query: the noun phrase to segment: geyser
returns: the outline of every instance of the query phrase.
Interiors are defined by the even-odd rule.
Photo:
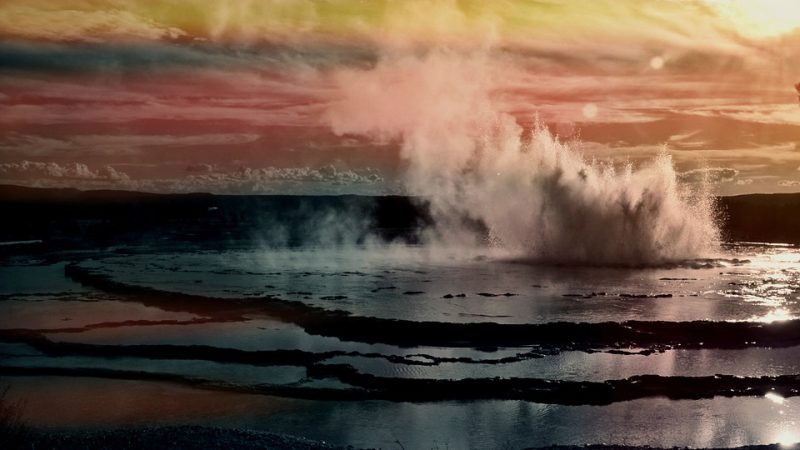
[[[465,54],[439,50],[420,55],[383,57],[373,68],[340,70],[334,80],[339,97],[332,102],[326,116],[335,133],[367,135],[382,140],[399,140],[408,166],[405,181],[409,194],[428,199],[436,226],[427,232],[430,241],[459,246],[474,246],[482,240],[467,223],[478,221],[488,229],[491,244],[508,256],[553,263],[634,266],[651,265],[704,256],[716,246],[719,232],[714,219],[713,198],[706,189],[692,189],[678,183],[671,159],[665,152],[646,165],[635,169],[629,164],[619,168],[610,163],[585,160],[574,143],[561,141],[539,122],[527,131],[510,114],[501,110],[492,97],[497,78],[504,75],[489,62],[485,53]]]

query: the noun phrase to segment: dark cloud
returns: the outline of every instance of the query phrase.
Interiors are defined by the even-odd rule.
[[[234,68],[247,68],[254,65],[262,67],[280,67],[300,65],[322,68],[329,66],[370,64],[376,61],[377,53],[370,48],[345,45],[314,43],[305,45],[269,43],[252,46],[229,44],[215,44],[208,42],[180,42],[160,41],[144,43],[66,43],[15,41],[0,42],[0,71],[61,71],[65,72],[102,71],[148,71],[171,68],[216,68],[221,67]]]

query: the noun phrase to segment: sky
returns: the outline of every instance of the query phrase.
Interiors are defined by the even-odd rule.
[[[505,0],[484,1],[364,0],[162,0],[1,0],[0,5],[0,183],[88,189],[129,189],[159,192],[378,194],[404,193],[402,179],[408,164],[398,138],[337,129],[337,105],[362,87],[354,74],[381,70],[382,84],[363,83],[363,88],[403,93],[363,104],[351,114],[370,120],[402,110],[405,96],[428,95],[436,103],[438,93],[407,86],[409,73],[403,64],[384,64],[439,53],[471,63],[446,66],[457,73],[442,71],[436,89],[448,89],[449,76],[464,82],[475,72],[475,83],[488,91],[493,106],[528,131],[539,121],[587,159],[639,166],[665,151],[671,155],[682,182],[708,182],[718,195],[800,191],[800,103],[793,85],[800,80],[800,2],[793,0]]]

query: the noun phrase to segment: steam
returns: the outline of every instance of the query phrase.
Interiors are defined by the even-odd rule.
[[[365,135],[381,140],[399,140],[408,169],[404,180],[409,193],[426,199],[436,224],[427,234],[427,240],[452,246],[474,247],[485,243],[486,234],[475,233],[476,222],[486,228],[491,246],[509,256],[548,262],[636,266],[657,264],[703,256],[714,248],[718,239],[712,198],[706,190],[692,191],[679,183],[670,157],[665,152],[647,165],[635,170],[630,164],[616,169],[612,164],[585,160],[572,143],[561,141],[539,122],[526,131],[511,114],[502,111],[493,95],[495,82],[503,73],[494,61],[490,65],[485,52],[467,54],[437,50],[421,55],[394,55],[385,57],[369,70],[348,69],[337,72],[334,80],[340,96],[331,106],[326,117],[335,133]]]

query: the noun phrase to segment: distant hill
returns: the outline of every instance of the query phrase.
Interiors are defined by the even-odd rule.
[[[725,197],[719,197],[719,205],[724,215],[722,228],[726,239],[733,241],[800,243],[800,193],[788,193],[786,194],[753,194]]]
[[[282,241],[290,245],[301,244],[308,234],[320,232],[319,228],[329,226],[345,229],[356,242],[376,233],[383,238],[417,242],[419,228],[432,221],[425,204],[417,199],[400,196],[371,197],[367,196],[217,195],[204,193],[184,194],[158,194],[124,191],[33,188],[0,184],[0,241],[42,240],[53,247],[77,247],[170,241],[206,245],[256,239],[273,239],[279,229]],[[719,198],[718,203],[723,216],[722,229],[725,240],[734,241],[800,243],[800,193],[794,194],[755,194]]]
[[[55,248],[74,248],[160,242],[181,242],[204,246],[254,240],[292,245],[302,244],[311,235],[335,241],[359,242],[372,235],[415,242],[417,229],[431,219],[408,197],[254,195],[158,194],[123,191],[83,191],[72,189],[32,188],[0,184],[0,242],[40,240]],[[322,226],[336,230],[326,237]]]
[[[71,188],[41,188],[12,185],[0,185],[0,202],[6,202],[21,203],[26,202],[39,203],[46,202],[81,203],[98,202],[119,203],[170,198],[179,199],[185,199],[212,198],[213,194],[203,193],[179,194],[161,194],[121,190],[82,190]]]

